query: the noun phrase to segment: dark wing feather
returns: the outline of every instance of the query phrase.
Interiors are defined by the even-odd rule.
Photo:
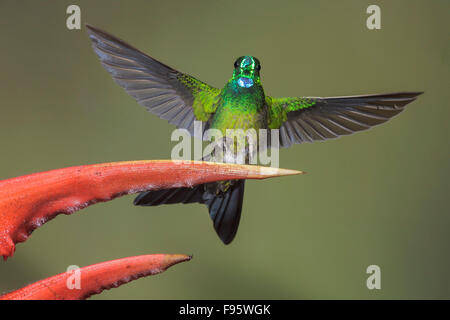
[[[318,98],[314,97],[298,98],[284,98],[276,99],[268,97],[267,101],[270,109],[272,128],[279,127],[280,146],[285,147],[297,143],[311,142],[330,139],[364,130],[376,125],[383,123],[403,111],[405,106],[416,99],[423,92],[404,92],[398,93],[357,96]]]
[[[220,90],[212,87],[186,74],[179,72],[168,66],[154,59],[119,39],[101,30],[87,25],[89,36],[92,41],[92,45],[102,64],[111,75],[115,81],[149,111],[166,120],[180,128],[185,128],[193,135],[194,120],[207,121],[211,113],[213,113]]]

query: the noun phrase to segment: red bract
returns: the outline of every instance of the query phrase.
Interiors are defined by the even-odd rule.
[[[124,258],[100,263],[81,268],[76,271],[62,273],[34,283],[23,288],[4,295],[0,296],[0,300],[73,300],[86,299],[92,295],[100,293],[104,290],[119,286],[130,281],[146,276],[157,274],[178,263],[190,260],[190,256],[179,254],[153,254]],[[75,279],[79,276],[79,282]]]
[[[194,161],[186,161],[156,160],[154,161],[143,161],[123,162],[89,165],[53,170],[0,181],[0,253],[5,259],[13,254],[15,250],[15,244],[26,240],[33,230],[37,228],[60,213],[69,214],[95,203],[108,201],[120,196],[143,191],[177,187],[190,187],[195,185],[214,181],[240,179],[262,179],[275,176],[299,174],[299,171],[256,166],[223,164]]]

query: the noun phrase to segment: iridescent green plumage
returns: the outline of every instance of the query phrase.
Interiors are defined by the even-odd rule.
[[[288,112],[300,110],[314,106],[315,101],[309,98],[280,98],[276,99],[268,96],[266,98],[266,103],[268,107],[269,113],[269,120],[268,127],[271,129],[279,129],[287,119],[287,114]]]
[[[261,85],[258,68],[259,62],[251,57],[242,57],[237,60],[237,63],[232,77],[221,91],[220,98],[215,112],[212,118],[210,127],[221,130],[225,135],[226,129],[248,129],[252,128],[256,129],[265,128],[267,125],[265,99],[264,91]],[[251,61],[256,61],[251,64],[241,67],[241,60],[248,59]],[[251,86],[247,87],[239,85],[239,80],[244,81],[251,81]]]
[[[235,61],[233,74],[222,90],[215,88],[187,74],[178,71],[154,59],[104,31],[88,26],[89,33],[93,46],[103,65],[111,74],[116,82],[148,110],[180,128],[184,128],[194,134],[194,120],[203,121],[205,129],[209,128],[218,129],[225,134],[227,129],[279,129],[279,146],[287,147],[295,143],[311,142],[330,139],[360,131],[385,122],[402,111],[407,104],[415,100],[421,92],[409,92],[374,95],[323,98],[317,97],[273,98],[265,94],[260,78],[260,62],[256,58],[249,56],[240,57]],[[187,203],[198,202],[207,204],[217,232],[224,243],[232,242],[237,230],[242,206],[244,187],[244,181],[227,181],[227,182],[208,184],[192,188],[182,188],[143,193],[135,199],[135,204],[151,206],[168,203]]]
[[[206,122],[212,114],[216,111],[218,100],[220,96],[221,91],[206,84],[186,74],[180,73],[177,78],[184,86],[190,90],[193,97],[192,107],[194,111],[194,114],[197,120]]]

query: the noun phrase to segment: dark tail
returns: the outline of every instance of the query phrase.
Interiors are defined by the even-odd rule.
[[[164,204],[185,203],[205,203],[208,207],[210,216],[213,221],[214,228],[222,241],[226,244],[231,243],[235,236],[239,225],[243,201],[245,180],[238,180],[233,182],[226,192],[214,192],[214,184],[212,189],[210,183],[206,189],[206,185],[200,185],[193,188],[178,188],[144,192],[139,195],[134,201],[134,205],[145,206],[155,206]]]

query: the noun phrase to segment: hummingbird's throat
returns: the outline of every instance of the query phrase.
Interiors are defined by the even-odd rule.
[[[253,86],[254,84],[253,78],[241,77],[237,80],[238,85],[243,88],[249,88]]]

